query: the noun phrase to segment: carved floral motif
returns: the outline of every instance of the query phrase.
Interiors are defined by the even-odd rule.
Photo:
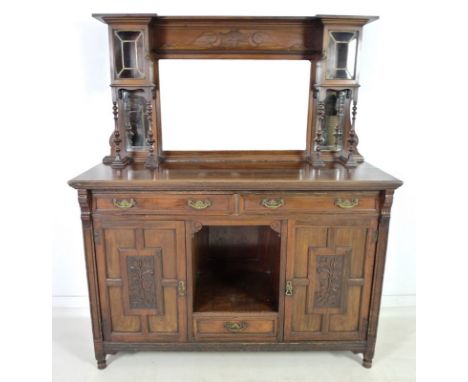
[[[201,48],[233,49],[237,48],[241,49],[246,48],[282,49],[289,50],[301,50],[306,49],[302,40],[297,38],[293,41],[286,43],[276,39],[273,31],[245,30],[236,29],[238,28],[225,31],[211,31],[203,32],[192,41],[176,42],[167,42],[160,47],[163,49],[189,49],[194,47]]]
[[[267,33],[261,32],[255,32],[251,34],[247,33],[243,33],[236,29],[225,32],[219,32],[215,33],[209,32],[204,33],[197,38],[194,42],[195,45],[200,45],[204,46],[217,47],[234,48],[240,45],[247,45],[255,47],[263,43],[268,37]]]
[[[316,269],[317,273],[318,287],[315,293],[315,307],[324,307],[335,308],[340,307],[342,292],[342,283],[344,267],[344,255],[328,255],[326,256],[317,256],[317,267]]]
[[[131,309],[147,309],[156,308],[155,277],[155,270],[154,257],[146,256],[127,256],[127,267],[129,287],[129,304]]]

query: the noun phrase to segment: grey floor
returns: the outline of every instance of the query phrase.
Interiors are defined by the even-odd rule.
[[[237,353],[233,352],[213,353],[172,352],[168,353],[158,352],[120,353],[108,357],[108,367],[104,370],[97,370],[93,354],[90,322],[87,309],[72,309],[56,308],[53,312],[53,380],[72,382],[111,381],[116,382],[125,381],[192,382],[229,381],[254,382],[333,381],[361,381],[398,382],[415,381],[415,308],[386,308],[382,309],[374,366],[370,369],[366,369],[361,366],[360,355],[355,355],[350,352],[315,352]]]

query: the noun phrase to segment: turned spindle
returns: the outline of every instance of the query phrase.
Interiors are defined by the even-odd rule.
[[[313,167],[318,168],[324,167],[325,163],[321,157],[321,147],[324,141],[323,136],[323,128],[325,117],[325,102],[318,102],[317,108],[318,120],[317,128],[316,129],[314,141],[315,145],[313,154],[311,159],[311,163]]]
[[[345,166],[351,168],[357,167],[358,163],[355,157],[356,148],[359,142],[358,137],[355,130],[355,123],[357,111],[357,103],[354,99],[352,109],[352,120],[351,127],[349,132],[347,141],[348,143],[348,147],[347,152],[341,159]]]
[[[149,145],[148,155],[144,165],[145,168],[150,169],[152,170],[157,168],[159,164],[157,159],[154,154],[154,145],[155,141],[153,133],[152,124],[152,106],[151,102],[148,102],[146,108],[146,114],[149,126],[148,136],[147,141]]]

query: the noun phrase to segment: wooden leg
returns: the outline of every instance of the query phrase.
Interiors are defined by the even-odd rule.
[[[371,368],[372,366],[372,359],[364,358],[363,357],[363,361],[362,363],[363,367],[367,368]]]
[[[105,356],[101,359],[98,359],[97,361],[97,365],[98,369],[105,369],[107,365],[106,361]]]
[[[95,357],[97,361],[97,365],[98,369],[102,369],[106,368],[107,365],[106,360],[106,353],[104,352],[103,345],[101,341],[96,341],[94,342],[95,348]]]
[[[375,344],[374,346],[370,346],[363,354],[363,359],[362,363],[363,367],[367,368],[371,368],[374,355],[374,350]]]

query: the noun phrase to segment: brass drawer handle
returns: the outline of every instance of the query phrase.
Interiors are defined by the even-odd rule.
[[[282,198],[279,198],[275,199],[264,199],[261,201],[261,205],[267,208],[272,209],[276,209],[284,205],[284,201]]]
[[[113,204],[114,206],[122,209],[126,209],[134,207],[138,203],[136,203],[135,199],[132,198],[127,200],[128,199],[115,199],[114,197],[113,202]]]
[[[247,327],[247,323],[245,321],[242,321],[238,322],[226,322],[224,325],[225,329],[231,332],[239,332],[243,330]]]
[[[335,204],[337,207],[345,209],[349,209],[353,208],[357,206],[359,202],[359,199],[355,198],[354,198],[350,200],[346,199],[344,200],[340,198],[338,198],[337,200],[336,198]]]
[[[212,205],[212,202],[210,200],[206,199],[207,200],[188,200],[187,204],[190,207],[197,210],[202,210],[208,208]]]

